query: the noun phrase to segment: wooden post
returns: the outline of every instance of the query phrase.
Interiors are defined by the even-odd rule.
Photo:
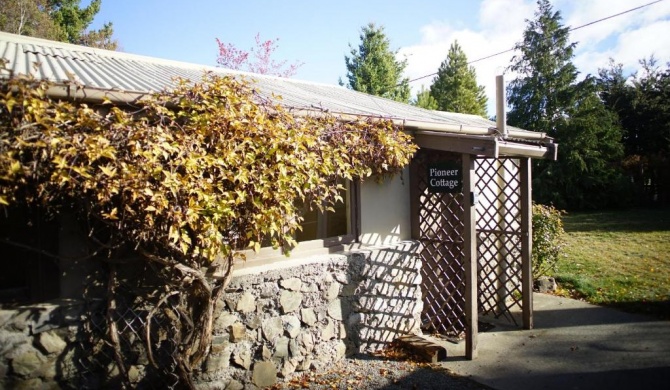
[[[422,195],[419,189],[420,178],[419,165],[420,165],[416,156],[415,156],[410,163],[409,170],[410,194],[411,237],[413,240],[419,240],[421,236],[420,216],[421,208],[421,199]]]
[[[464,256],[465,278],[465,303],[466,325],[466,358],[473,361],[477,356],[478,322],[478,267],[477,248],[476,225],[476,211],[474,202],[475,176],[475,164],[473,156],[468,154],[462,154],[463,178],[464,212]]]
[[[496,191],[500,191],[496,197],[497,200],[495,204],[496,209],[497,229],[501,231],[497,235],[495,242],[497,266],[496,267],[496,294],[497,306],[495,314],[498,315],[507,312],[507,305],[506,301],[508,292],[507,293],[508,276],[507,249],[505,245],[505,234],[503,233],[506,229],[507,200],[508,200],[504,165],[507,160],[499,159],[495,159],[496,181]]]
[[[520,165],[521,191],[520,197],[521,221],[521,242],[522,264],[522,305],[523,325],[524,329],[533,329],[533,297],[532,258],[532,189],[531,158],[520,158]]]

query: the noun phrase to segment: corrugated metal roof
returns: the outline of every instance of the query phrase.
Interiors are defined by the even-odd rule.
[[[260,93],[267,97],[278,95],[282,96],[281,104],[292,108],[310,110],[318,109],[345,115],[382,117],[402,121],[418,122],[443,126],[460,126],[486,130],[496,127],[495,122],[473,115],[433,111],[358,92],[339,86],[234,71],[222,68],[171,61],[119,52],[97,49],[0,32],[0,57],[9,61],[8,68],[15,73],[28,74],[57,83],[77,82],[86,87],[104,90],[138,93],[156,92],[171,86],[176,77],[199,81],[205,70],[221,75],[245,75],[251,79]],[[533,138],[537,139],[537,133],[528,132]]]

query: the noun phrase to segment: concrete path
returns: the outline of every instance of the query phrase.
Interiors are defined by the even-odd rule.
[[[670,321],[660,321],[644,316],[625,313],[615,310],[591,305],[580,301],[543,294],[534,294],[534,330],[524,330],[496,321],[494,329],[479,334],[477,359],[470,361],[465,359],[465,344],[444,343],[448,350],[448,357],[443,365],[454,372],[496,389],[504,390],[543,389],[670,389]]]

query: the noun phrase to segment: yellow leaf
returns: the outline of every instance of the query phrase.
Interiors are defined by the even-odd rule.
[[[8,99],[6,102],[6,106],[8,111],[11,112],[15,103],[16,103],[14,99]]]
[[[181,235],[181,237],[182,241],[188,245],[189,245],[192,243],[191,239],[186,230],[182,230]]]
[[[20,172],[21,170],[21,165],[19,161],[13,161],[10,166],[10,173],[12,174],[16,174]]]
[[[118,220],[119,219],[117,215],[118,211],[116,207],[112,209],[110,213],[107,214],[103,213],[102,216],[108,219],[114,220]]]
[[[99,166],[100,170],[106,175],[110,177],[110,178],[115,176],[116,174],[116,170],[114,167],[106,166]]]
[[[182,252],[182,253],[186,254],[187,253],[189,248],[189,244],[185,242],[182,241],[180,244],[180,248]]]
[[[9,202],[7,200],[4,196],[0,196],[0,205],[9,205]]]
[[[176,243],[179,239],[179,235],[178,231],[174,226],[170,226],[169,229],[168,238],[174,243]]]

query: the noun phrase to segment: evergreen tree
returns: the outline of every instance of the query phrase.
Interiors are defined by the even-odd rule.
[[[430,93],[430,90],[426,89],[422,86],[420,91],[418,92],[416,98],[410,103],[418,107],[419,107],[431,110],[438,110],[438,104],[436,100],[432,96]]]
[[[487,98],[485,94],[483,86],[477,85],[476,74],[474,67],[468,65],[467,57],[456,40],[450,47],[447,58],[442,62],[430,88],[430,94],[437,102],[439,110],[452,112],[472,114],[487,117]]]
[[[118,45],[116,41],[112,39],[113,30],[112,23],[107,23],[99,30],[95,30],[87,31],[88,26],[92,23],[95,17],[100,10],[101,4],[101,0],[92,0],[88,6],[83,8],[79,6],[80,0],[49,0],[49,14],[61,31],[61,40],[76,44],[85,44],[89,46],[115,50]]]
[[[554,121],[554,127],[559,145],[559,161],[537,161],[533,184],[534,197],[542,203],[553,204],[562,209],[593,209],[622,206],[631,201],[630,190],[623,177],[620,162],[623,156],[623,147],[621,141],[621,131],[616,114],[607,109],[598,96],[595,80],[590,77],[572,87],[576,105],[563,109],[565,116]]]
[[[109,50],[118,50],[118,41],[113,36],[113,26],[111,22],[107,22],[98,30],[89,30],[82,34],[77,42],[77,44]]]
[[[663,72],[658,66],[655,59],[651,57],[640,61],[642,72],[633,76],[630,97],[633,110],[626,118],[628,133],[625,141],[628,153],[644,155],[659,154],[667,154],[670,150],[670,67]]]
[[[101,0],[92,0],[88,6],[83,8],[79,6],[80,0],[3,0],[0,9],[0,30],[18,34],[32,36],[88,46],[113,50],[117,49],[118,43],[113,37],[113,30],[112,23],[106,23],[100,30],[87,30],[101,6]]]
[[[390,42],[385,33],[383,27],[378,27],[371,23],[361,29],[360,42],[357,50],[350,45],[350,56],[344,56],[347,69],[348,88],[366,93],[391,99],[402,102],[408,102],[410,95],[409,80],[403,77],[403,73],[407,65],[407,60],[397,61],[396,56],[397,52],[391,51]]]
[[[548,0],[539,0],[534,20],[530,20],[523,34],[523,41],[516,44],[515,50],[521,54],[513,57],[510,69],[520,77],[510,82],[507,93],[510,111],[507,115],[508,123],[526,129],[545,132],[555,137],[554,122],[564,116],[566,109],[572,105],[573,96],[572,87],[576,81],[578,73],[572,61],[575,43],[569,42],[569,29],[561,24],[562,17],[559,11],[553,12],[552,7]]]
[[[620,205],[625,199],[626,187],[620,168],[622,154],[621,131],[616,116],[606,109],[598,95],[595,81],[590,76],[581,82],[577,82],[578,73],[572,61],[575,44],[569,41],[569,30],[562,25],[562,18],[559,12],[554,12],[548,0],[539,0],[534,20],[529,21],[523,35],[523,41],[515,46],[521,54],[514,57],[510,69],[519,76],[508,85],[508,104],[512,107],[507,117],[511,125],[531,130],[544,132],[555,138],[559,145],[558,162],[540,161],[535,164],[536,169],[533,189],[536,199],[541,203],[552,203],[560,208],[575,209],[608,207]]]
[[[602,100],[611,111],[617,114],[624,132],[623,141],[625,150],[624,167],[628,175],[642,195],[637,197],[638,203],[670,203],[670,171],[666,168],[670,162],[670,63],[664,72],[656,64],[656,60],[652,57],[640,61],[642,68],[640,73],[627,76],[623,74],[622,65],[611,60],[609,69],[600,69],[598,83]]]

